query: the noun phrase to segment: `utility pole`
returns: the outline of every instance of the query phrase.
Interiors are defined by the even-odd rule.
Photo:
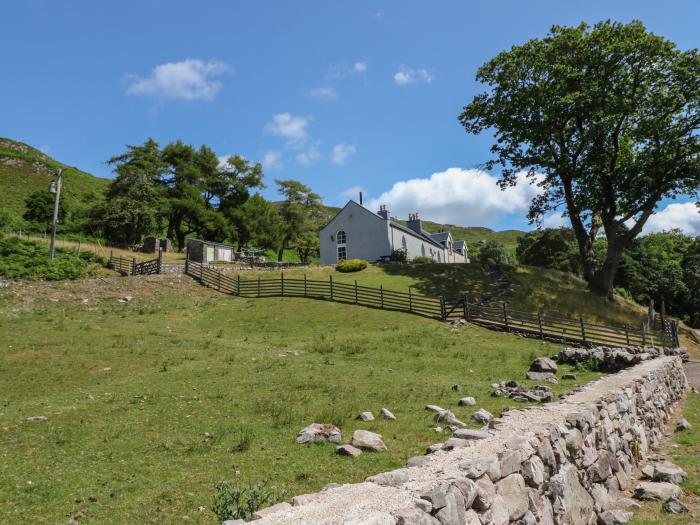
[[[62,174],[63,170],[61,167],[58,171],[55,189],[55,199],[53,216],[51,237],[50,244],[49,258],[52,259],[54,258],[55,250],[55,242],[57,225],[59,210],[60,195],[61,191],[62,181]]]

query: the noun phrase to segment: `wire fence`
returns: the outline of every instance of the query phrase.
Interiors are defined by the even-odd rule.
[[[353,304],[374,308],[404,312],[444,321],[455,321],[460,319],[489,328],[523,334],[550,340],[565,341],[583,345],[602,345],[618,347],[651,346],[678,347],[678,333],[675,321],[667,321],[660,330],[649,329],[642,322],[638,327],[605,325],[586,322],[583,318],[575,319],[509,309],[506,303],[499,305],[474,303],[465,295],[454,297],[432,297],[415,293],[409,288],[408,292],[401,292],[380,287],[371,287],[334,281],[331,275],[328,280],[313,280],[305,278],[289,278],[282,275],[276,278],[241,279],[240,274],[234,277],[214,268],[192,261],[186,261],[185,272],[202,284],[227,294],[245,297],[301,297]]]

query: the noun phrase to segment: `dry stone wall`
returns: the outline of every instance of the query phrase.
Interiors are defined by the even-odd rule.
[[[560,402],[507,412],[500,418],[493,420],[486,436],[465,441],[464,445],[410,460],[408,467],[370,477],[365,483],[330,486],[318,493],[294,497],[292,504],[281,504],[259,512],[259,524],[296,525],[309,524],[380,525],[414,524],[427,525],[496,525],[517,524],[580,525],[615,522],[616,512],[610,509],[619,491],[629,489],[631,472],[662,439],[664,426],[675,403],[684,395],[687,385],[681,359],[672,355],[647,361],[589,384],[581,391]]]

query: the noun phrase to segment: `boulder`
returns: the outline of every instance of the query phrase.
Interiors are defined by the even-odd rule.
[[[537,488],[542,484],[544,480],[545,466],[541,458],[536,455],[535,454],[522,463],[522,470],[524,478],[530,486]]]
[[[462,428],[457,430],[453,433],[453,437],[466,440],[478,440],[487,439],[493,436],[486,430]]]
[[[692,425],[684,418],[678,422],[676,429],[677,433],[679,431],[684,431],[692,428]]]
[[[551,498],[554,502],[553,508],[556,523],[589,524],[595,515],[594,500],[581,484],[576,467],[571,464],[564,464],[558,473],[550,479],[549,487]]]
[[[441,524],[445,525],[460,524],[460,525],[466,523],[466,505],[464,496],[461,490],[456,485],[450,485],[446,492],[445,498],[446,504],[435,513],[435,516]]]
[[[575,374],[573,373],[567,373],[562,375],[562,380],[576,380],[577,378]]]
[[[353,433],[352,440],[352,445],[357,448],[378,451],[383,451],[388,449],[382,440],[382,436],[380,435],[366,430],[358,429]]]
[[[436,405],[426,405],[425,409],[430,412],[437,413],[435,414],[441,413],[445,411],[445,409],[440,407]]]
[[[443,445],[442,450],[448,451],[459,448],[463,448],[471,445],[470,441],[453,437],[452,437],[445,441]]]
[[[391,471],[385,472],[368,477],[365,481],[374,483],[378,485],[395,487],[406,483],[409,479],[408,469],[399,469]]]
[[[674,514],[680,514],[689,512],[689,510],[677,497],[672,497],[667,500],[663,505],[664,511]]]
[[[556,373],[558,368],[556,363],[551,359],[547,357],[540,357],[533,361],[530,367],[530,371],[537,372],[547,372]]]
[[[362,454],[361,450],[349,444],[344,444],[346,445],[341,445],[336,447],[336,453],[340,455],[350,456],[352,457],[356,457]]]
[[[397,525],[440,525],[439,521],[428,513],[416,507],[413,508],[403,509],[395,513],[394,515]]]
[[[460,399],[458,404],[461,406],[473,406],[477,403],[476,402],[474,397],[464,397]]]
[[[304,443],[327,442],[340,443],[342,439],[341,431],[336,426],[328,424],[313,423],[300,431],[297,437],[297,443]]]
[[[496,495],[493,500],[493,503],[490,508],[479,515],[482,524],[495,525],[507,525],[509,522],[509,514],[504,501],[500,496]]]
[[[256,520],[261,519],[277,512],[287,511],[292,509],[292,505],[286,502],[281,502],[266,508],[255,511],[252,515],[252,520]]]
[[[503,500],[505,508],[508,512],[510,521],[517,520],[524,516],[528,509],[528,498],[525,483],[523,477],[519,474],[515,473],[507,476],[496,483],[496,492]]]
[[[687,473],[679,467],[671,462],[667,461],[655,464],[654,468],[653,479],[655,481],[667,482],[681,485],[687,476]]]
[[[386,408],[381,408],[380,410],[380,414],[384,419],[389,420],[396,420],[395,416],[391,411]]]
[[[628,508],[637,509],[641,508],[641,505],[637,502],[632,499],[628,498],[622,498],[615,501],[614,505]]]
[[[663,482],[640,482],[635,489],[634,496],[636,499],[645,500],[652,500],[665,501],[673,497],[679,497],[681,493],[681,489],[677,486],[671,483]]]
[[[449,425],[458,427],[462,427],[466,426],[465,423],[456,418],[455,414],[448,410],[444,410],[444,411],[435,415],[434,420],[436,422],[443,422]]]
[[[478,479],[485,475],[492,481],[497,480],[501,478],[500,467],[500,462],[496,456],[488,456],[469,460],[464,462],[459,465],[460,470],[462,470],[467,478],[472,479]]]
[[[431,457],[425,455],[423,456],[416,456],[409,459],[406,464],[407,467],[421,467],[431,461]]]
[[[558,380],[554,374],[550,372],[540,372],[530,371],[526,373],[526,378],[530,380],[537,381],[542,381],[547,382],[553,384],[558,384]]]
[[[471,416],[471,419],[476,422],[482,424],[487,424],[493,419],[493,415],[485,409],[481,408]]]
[[[366,422],[374,421],[375,419],[372,413],[373,412],[366,411],[359,414],[358,419],[359,419]]]
[[[618,510],[608,510],[603,512],[598,515],[598,525],[624,525],[628,523],[633,517],[633,513],[628,511]]]

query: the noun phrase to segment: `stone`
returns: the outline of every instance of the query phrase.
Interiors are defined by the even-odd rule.
[[[430,454],[438,451],[442,449],[443,447],[443,443],[435,443],[437,444],[430,445],[427,449],[427,453]]]
[[[459,448],[463,448],[468,446],[471,444],[468,440],[452,437],[445,441],[443,445],[442,450],[448,451]]]
[[[417,456],[410,458],[407,462],[406,467],[421,467],[425,465],[431,461],[430,456]]]
[[[448,410],[442,412],[435,415],[434,420],[436,423],[443,422],[449,425],[458,427],[460,428],[466,426],[465,423],[456,418],[455,414]]]
[[[361,450],[349,444],[344,444],[346,445],[341,445],[336,447],[336,453],[340,455],[350,456],[352,457],[356,457],[362,454]]]
[[[353,433],[352,440],[352,445],[357,448],[378,451],[383,451],[388,449],[382,440],[382,436],[378,434],[366,430],[358,429]]]
[[[460,470],[462,470],[467,478],[472,479],[477,479],[486,474],[492,482],[501,478],[500,469],[500,462],[496,456],[489,456],[489,457],[473,459],[464,462],[459,465]]]
[[[243,525],[245,524],[245,520],[241,519],[235,519],[230,520],[226,520],[222,522],[222,525]]]
[[[434,487],[428,492],[420,495],[421,499],[424,499],[430,502],[432,505],[433,510],[439,510],[447,505],[447,493],[446,486],[440,485],[441,486]]]
[[[374,421],[375,419],[372,413],[372,412],[367,411],[359,414],[358,419],[359,419],[366,422]]]
[[[603,512],[598,515],[598,525],[624,525],[631,521],[633,514],[632,512],[620,510],[608,510]]]
[[[293,497],[291,502],[293,506],[299,506],[309,504],[319,499],[319,493],[313,493],[311,494],[306,494],[298,495]]]
[[[640,482],[635,489],[634,496],[636,499],[645,500],[654,500],[665,501],[673,497],[679,497],[681,493],[681,489],[677,486],[673,484],[665,482]]]
[[[453,437],[466,440],[478,440],[487,439],[493,436],[486,430],[474,429],[462,428],[457,430],[453,433]]]
[[[342,437],[340,430],[336,426],[328,424],[313,423],[300,431],[297,437],[297,443],[305,443],[326,442],[341,443]]]
[[[495,486],[489,477],[485,475],[475,481],[477,488],[477,493],[472,505],[478,512],[482,512],[488,510],[491,506],[496,496],[496,490]]]
[[[576,380],[577,378],[575,374],[573,373],[567,373],[562,375],[562,380]]]
[[[489,509],[482,513],[479,517],[482,524],[495,525],[507,525],[509,522],[509,516],[508,511],[505,506],[505,501],[498,495],[494,497],[493,502]]]
[[[266,508],[255,511],[252,515],[252,520],[261,519],[265,517],[278,512],[287,511],[292,509],[292,505],[286,502],[281,502]]]
[[[430,412],[436,413],[436,414],[444,412],[446,410],[436,405],[426,405],[425,409]]]
[[[583,446],[583,437],[581,432],[577,429],[573,428],[566,434],[565,439],[566,448],[572,453],[577,453]]]
[[[495,484],[497,494],[503,499],[505,507],[508,512],[510,521],[521,519],[528,510],[528,498],[525,483],[522,475],[516,473],[507,476]]]
[[[593,482],[603,482],[609,478],[612,474],[612,471],[610,463],[610,453],[606,450],[598,450],[598,458],[596,462],[587,469],[588,474]]]
[[[663,508],[666,512],[674,514],[680,514],[689,512],[689,510],[679,499],[675,497],[671,497],[663,504]]]
[[[524,516],[516,522],[517,524],[518,525],[537,525],[537,519],[533,513],[531,512],[533,511],[528,510]]]
[[[453,391],[457,391],[457,392],[461,391],[461,385],[457,384],[455,384],[451,387]]]
[[[397,525],[440,525],[439,521],[428,513],[418,508],[414,507],[415,508],[403,509],[395,513],[394,515]]]
[[[641,470],[642,475],[646,478],[651,480],[654,476],[655,467],[651,464],[646,464]]]
[[[668,483],[681,484],[687,476],[686,472],[671,462],[667,461],[655,464],[653,476],[653,481],[670,482]]]
[[[471,416],[471,419],[476,422],[482,424],[487,424],[493,419],[493,415],[485,409],[481,408]]]
[[[530,367],[530,371],[537,372],[547,372],[556,373],[558,367],[556,363],[551,359],[547,357],[540,357],[533,361]]]
[[[408,469],[398,469],[393,471],[385,472],[366,478],[366,481],[382,486],[388,486],[395,487],[405,483],[409,480]]]
[[[458,404],[461,406],[473,406],[477,403],[474,397],[464,397],[459,400]]]
[[[530,371],[526,373],[526,378],[533,381],[542,381],[547,382],[553,384],[558,384],[558,380],[554,374],[550,372],[538,372]]]
[[[692,425],[684,418],[678,422],[676,429],[677,433],[679,431],[684,431],[692,428]]]
[[[389,420],[396,420],[395,416],[391,411],[386,408],[381,408],[380,410],[380,414],[384,419]]]
[[[478,487],[476,483],[470,479],[460,479],[453,482],[456,487],[460,490],[464,498],[465,505],[466,509],[471,507],[477,495],[478,491]]]
[[[512,450],[505,450],[497,454],[500,468],[500,476],[505,477],[516,472],[520,472],[521,468],[521,458],[519,452]]]
[[[37,422],[46,421],[48,417],[44,416],[32,416],[27,418],[28,421]]]
[[[626,490],[629,486],[630,482],[629,477],[623,469],[622,469],[615,473],[616,479],[617,477],[619,487],[622,491]]]
[[[463,524],[466,520],[466,508],[465,499],[462,491],[454,485],[452,485],[447,489],[446,498],[446,505],[434,514],[434,515],[442,525]]]
[[[468,509],[466,512],[465,516],[466,522],[465,520],[464,525],[481,525],[481,522],[477,513],[472,509]]]
[[[588,524],[595,515],[594,500],[581,484],[576,467],[570,463],[562,466],[557,474],[550,479],[549,486],[550,496],[554,501],[553,510],[556,523]]]
[[[427,500],[418,498],[419,499],[414,500],[414,505],[415,503],[416,507],[427,513],[431,513],[433,508],[431,503]]]
[[[522,463],[522,470],[524,478],[528,485],[536,488],[540,486],[544,481],[545,466],[541,458],[536,455],[535,454]]]
[[[628,508],[637,509],[641,508],[641,505],[637,502],[632,499],[628,498],[621,498],[617,500],[613,503],[617,506],[620,506]]]

